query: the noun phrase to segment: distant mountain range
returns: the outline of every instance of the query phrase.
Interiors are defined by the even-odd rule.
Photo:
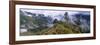
[[[46,16],[46,15],[41,13],[40,15],[40,13],[38,14],[33,12],[32,14],[32,12],[28,12],[26,11],[20,10],[20,26],[21,24],[20,28],[24,28],[22,27],[32,30],[35,30],[36,32],[37,29],[41,31],[41,30],[49,27],[53,27],[54,28],[50,28],[53,29],[55,29],[53,26],[56,25],[53,23],[58,22],[58,23],[61,22],[63,24],[63,21],[66,26],[67,25],[71,24],[77,26],[79,26],[81,29],[81,33],[88,32],[90,32],[90,14],[78,13],[71,15],[66,14],[70,12],[66,12],[65,11],[66,15],[65,14],[61,14],[52,16],[53,15],[48,14],[48,16]],[[63,29],[64,25],[62,25],[62,27]],[[57,24],[59,25],[57,27],[60,25],[62,24]],[[69,22],[69,24],[65,24],[68,23]],[[67,29],[66,27],[65,29]],[[23,26],[23,25],[24,25],[25,26]]]

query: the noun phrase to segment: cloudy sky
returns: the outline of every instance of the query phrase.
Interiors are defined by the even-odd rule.
[[[62,19],[61,15],[64,16],[65,12],[68,12],[69,17],[71,15],[73,15],[78,13],[89,14],[91,13],[88,11],[77,11],[73,10],[75,11],[69,10],[71,11],[67,10],[53,10],[41,9],[28,9],[22,8],[19,10],[30,12],[32,13],[43,14],[46,16],[50,16],[55,19],[55,18],[59,20]]]

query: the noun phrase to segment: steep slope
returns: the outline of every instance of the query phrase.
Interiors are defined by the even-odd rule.
[[[78,28],[80,27],[75,27],[69,24],[65,24],[64,22],[59,22],[61,23],[57,23],[51,28],[47,28],[49,29],[42,30],[40,34],[45,34],[43,35],[52,34],[74,34],[72,33],[76,34],[74,33],[80,33],[79,29]]]

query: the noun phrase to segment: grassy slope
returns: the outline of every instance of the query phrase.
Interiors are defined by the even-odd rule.
[[[61,23],[56,23],[53,27],[41,30],[42,31],[34,32],[27,32],[22,34],[25,35],[45,35],[58,34],[71,34],[75,33],[73,34],[80,33],[79,28],[80,27],[76,27],[70,24],[67,24],[63,22],[59,22]]]
[[[76,34],[74,33],[80,33],[79,29],[77,28],[79,27],[75,27],[69,24],[67,24],[60,22],[62,23],[57,23],[51,28],[45,29],[40,32],[40,34],[44,35],[51,34],[74,34],[72,33]],[[78,31],[77,32],[77,30],[78,30]]]

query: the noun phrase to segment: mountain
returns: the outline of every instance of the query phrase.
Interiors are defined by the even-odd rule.
[[[68,12],[66,12],[63,14],[57,14],[53,15],[53,16],[49,14],[47,15],[46,15],[42,13],[34,13],[26,11],[24,11],[20,10],[20,29],[26,28],[27,30],[27,32],[23,33],[20,34],[31,35],[40,35],[55,34],[71,34],[75,33],[73,34],[82,33],[90,33],[90,16],[91,15],[82,13],[78,13],[71,15],[69,15]]]
[[[79,13],[72,16],[75,17],[73,21],[74,21],[74,24],[79,25],[81,28],[81,32],[84,32],[82,33],[87,32],[89,33],[90,31],[90,15],[89,14],[85,14]],[[75,19],[76,19],[76,20],[75,21]]]

